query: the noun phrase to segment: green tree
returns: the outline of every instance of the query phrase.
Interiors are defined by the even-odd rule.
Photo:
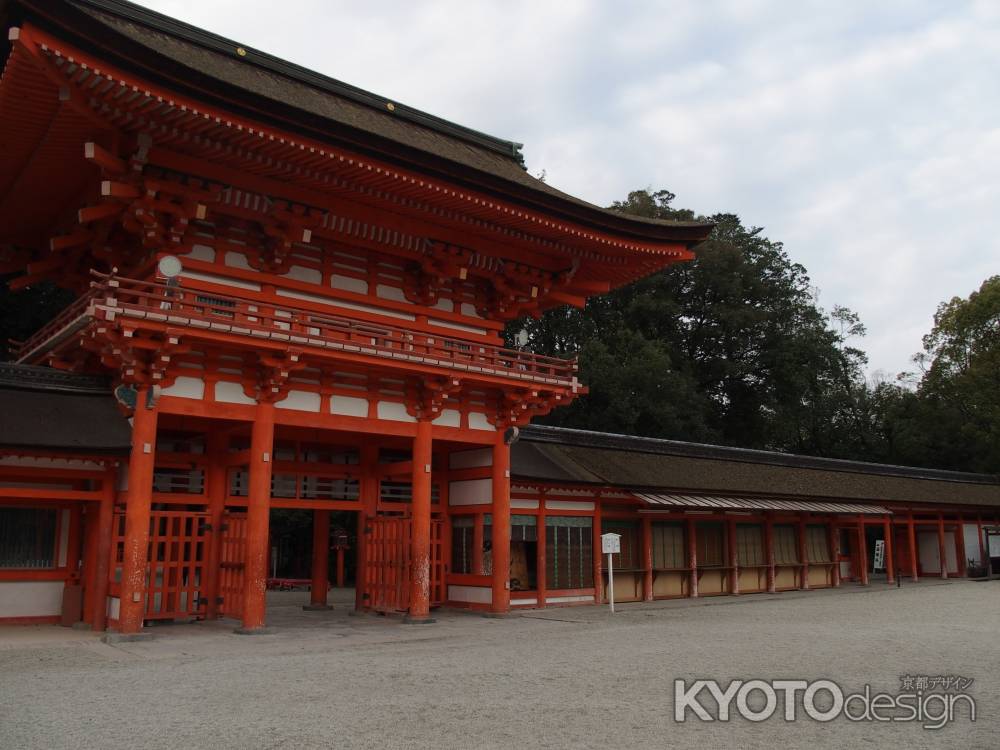
[[[923,428],[925,454],[937,464],[947,467],[994,473],[1000,471],[1000,276],[992,276],[967,298],[956,297],[938,307],[931,332],[923,340],[924,352],[915,359],[927,368],[916,392],[921,403],[914,416]]]
[[[767,239],[760,228],[746,228],[733,213],[707,217],[716,225],[709,239],[698,248],[696,261],[676,265],[608,295],[589,300],[583,310],[558,309],[527,323],[532,350],[557,355],[580,354],[582,379],[591,391],[572,406],[549,415],[548,421],[567,426],[623,430],[643,435],[690,440],[710,440],[748,447],[786,449],[806,453],[840,454],[850,450],[849,440],[830,426],[851,424],[846,414],[864,362],[864,354],[845,344],[849,337],[864,334],[856,315],[841,307],[834,312],[840,331],[818,307],[804,267],[790,261],[781,244]],[[652,218],[693,219],[693,212],[673,208],[670,191],[634,191],[611,208]]]

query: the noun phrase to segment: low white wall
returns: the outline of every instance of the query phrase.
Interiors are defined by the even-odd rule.
[[[61,615],[64,583],[61,579],[54,581],[20,581],[0,582],[0,618],[56,616]]]
[[[963,524],[963,534],[966,559],[974,560],[977,565],[982,564],[982,558],[980,552],[978,527],[974,524]]]
[[[940,573],[940,550],[938,536],[936,532],[921,532],[916,533],[920,568],[925,573]]]
[[[492,589],[488,587],[448,585],[448,600],[456,602],[490,604],[492,600]]]

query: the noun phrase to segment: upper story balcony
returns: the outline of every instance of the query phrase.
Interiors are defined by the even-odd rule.
[[[514,385],[580,393],[583,389],[577,378],[577,361],[560,359],[471,341],[354,320],[287,305],[273,305],[254,300],[157,282],[101,275],[92,285],[91,290],[14,350],[19,363],[39,363],[80,348],[81,335],[97,332],[97,338],[115,330],[129,337],[142,333],[165,342],[178,337],[195,348],[212,347],[238,352],[286,353],[293,350],[315,364],[346,362],[369,369],[395,370],[397,374],[445,375],[488,385]]]

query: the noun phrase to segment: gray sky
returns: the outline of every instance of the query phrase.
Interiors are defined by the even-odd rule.
[[[562,189],[603,206],[637,188],[666,188],[677,194],[676,205],[704,213],[733,212],[785,245],[791,258],[807,267],[823,308],[843,304],[859,312],[870,333],[860,344],[869,354],[872,368],[892,374],[908,368],[939,302],[956,295],[966,296],[997,270],[1000,223],[1000,2],[802,1],[544,2],[283,0],[141,0],[147,6],[347,82],[488,133],[523,143],[529,170]]]

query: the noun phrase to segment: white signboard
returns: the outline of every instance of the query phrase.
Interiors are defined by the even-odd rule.
[[[873,564],[873,570],[881,570],[885,568],[885,541],[880,539],[875,541]]]
[[[621,535],[614,533],[606,533],[601,535],[602,545],[602,553],[607,554],[616,554],[620,553],[620,539]]]
[[[602,547],[602,552],[608,555],[608,593],[610,613],[614,614],[614,582],[613,559],[612,555],[620,553],[620,535],[615,533],[606,533],[601,535]]]

